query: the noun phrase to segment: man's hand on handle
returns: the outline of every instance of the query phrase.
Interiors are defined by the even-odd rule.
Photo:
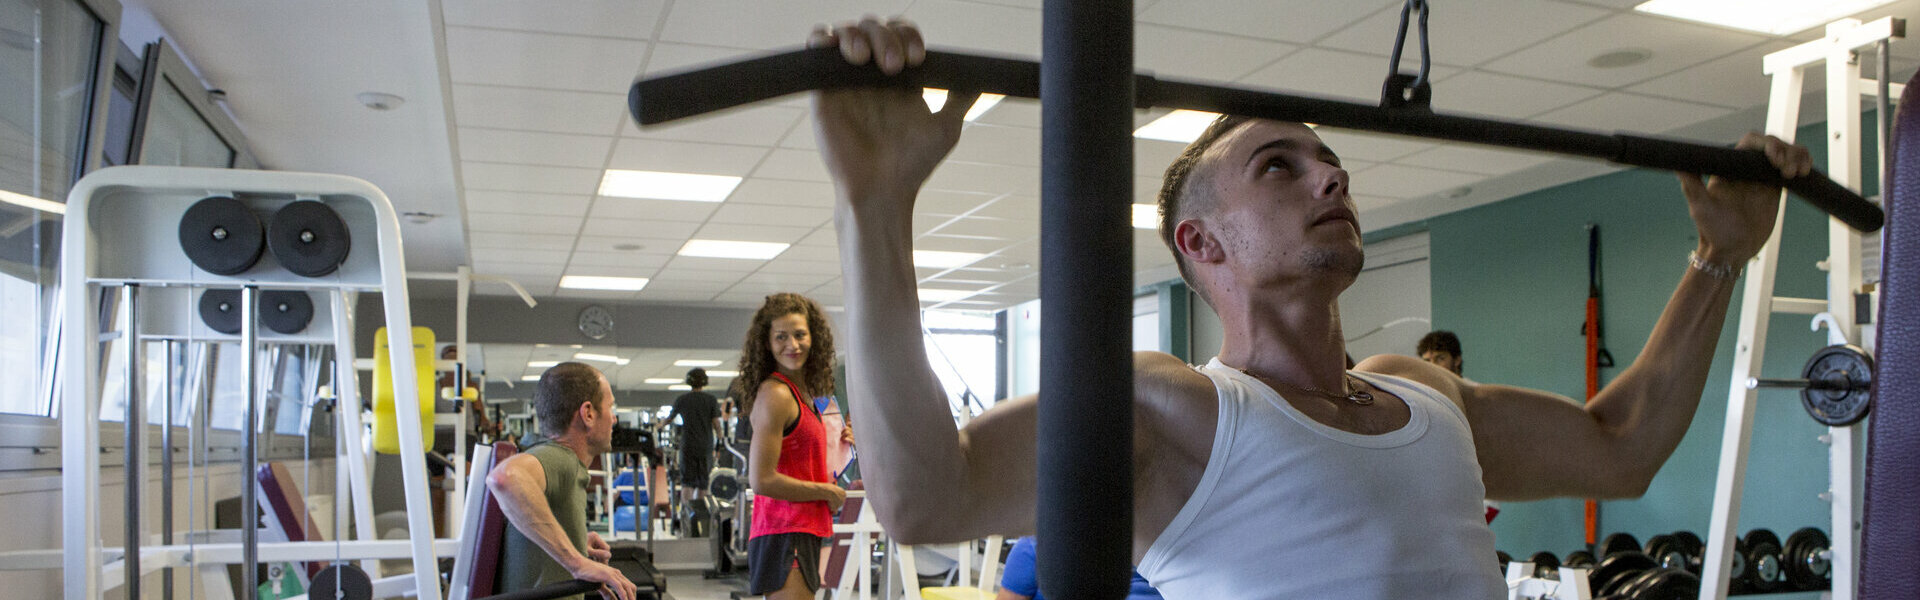
[[[814,117],[823,158],[843,194],[856,203],[872,198],[910,198],[959,139],[962,119],[979,94],[953,90],[939,113],[929,112],[918,89],[890,88],[852,88],[816,92]],[[843,23],[832,28],[817,26],[809,37],[808,47],[837,47],[851,65],[875,63],[890,76],[924,61],[926,53],[919,31],[910,23],[894,17],[884,22],[870,16],[858,22]]]
[[[1698,254],[1702,260],[1738,268],[1760,251],[1770,236],[1779,208],[1780,187],[1717,177],[1703,179],[1698,174],[1680,173],[1679,177],[1689,204],[1689,212],[1699,233]],[[1812,171],[1812,161],[1807,149],[1786,142],[1776,137],[1757,133],[1748,133],[1738,144],[1737,148],[1762,150],[1785,179],[1801,176]]]

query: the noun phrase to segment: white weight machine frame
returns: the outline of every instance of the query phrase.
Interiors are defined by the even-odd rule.
[[[1837,221],[1829,219],[1828,285],[1825,301],[1773,296],[1784,212],[1775,222],[1774,235],[1747,268],[1715,494],[1699,597],[1703,600],[1723,600],[1728,596],[1735,531],[1739,520],[1757,393],[1747,382],[1760,374],[1771,314],[1775,312],[1814,315],[1813,328],[1826,324],[1830,344],[1858,343],[1871,356],[1874,346],[1870,329],[1856,324],[1854,294],[1862,289],[1861,235]],[[1861,95],[1879,95],[1878,119],[1889,124],[1889,97],[1902,93],[1901,85],[1885,83],[1888,43],[1904,36],[1904,20],[1887,16],[1869,23],[1847,18],[1827,25],[1825,37],[1765,56],[1764,72],[1772,77],[1766,132],[1789,142],[1795,135],[1806,68],[1824,61],[1826,69],[1828,176],[1841,185],[1858,191],[1861,180],[1860,133]],[[1850,600],[1856,597],[1862,467],[1854,449],[1863,424],[1830,428],[1821,440],[1829,445],[1830,488],[1820,496],[1831,504],[1831,591],[1827,598]],[[1859,50],[1877,45],[1882,81],[1878,92],[1870,91],[1859,74]],[[1880,161],[1885,164],[1886,125],[1882,125]]]

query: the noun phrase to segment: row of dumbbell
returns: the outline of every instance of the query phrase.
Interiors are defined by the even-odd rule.
[[[1564,560],[1550,552],[1540,552],[1527,559],[1535,565],[1534,577],[1557,580],[1561,565],[1589,570],[1589,585],[1595,597],[1643,599],[1697,596],[1706,546],[1699,536],[1685,530],[1651,537],[1643,547],[1631,534],[1618,533],[1607,536],[1594,552],[1579,549],[1566,555]],[[1831,587],[1829,541],[1823,530],[1809,527],[1793,532],[1784,543],[1769,529],[1756,529],[1735,540],[1729,589],[1731,594],[1827,590]],[[1500,551],[1500,566],[1503,577],[1511,557]]]

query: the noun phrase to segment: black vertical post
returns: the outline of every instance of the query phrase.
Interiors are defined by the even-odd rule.
[[[1041,77],[1043,162],[1042,169],[1042,374],[1038,434],[1038,569],[1043,595],[1059,600],[1117,600],[1128,592],[1132,538],[1132,381],[1130,352],[1132,271],[1131,186],[1133,77],[1132,1],[1047,0],[1044,5]]]

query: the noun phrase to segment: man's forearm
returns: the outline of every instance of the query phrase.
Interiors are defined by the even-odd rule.
[[[965,461],[945,396],[928,363],[922,339],[918,299],[911,256],[911,220],[907,214],[888,214],[890,208],[904,212],[911,202],[887,202],[873,210],[858,210],[842,199],[836,217],[846,290],[849,394],[863,403],[853,427],[863,446],[862,474],[878,513],[889,530],[910,537],[938,529],[940,520],[953,517],[967,506]]]
[[[1649,481],[1682,440],[1695,415],[1737,281],[1707,274],[1689,266],[1637,359],[1588,404],[1588,410],[1616,439],[1616,456],[1632,475]]]
[[[514,527],[562,566],[571,572],[576,570],[578,564],[589,560],[581,555],[556,519],[542,494],[527,485],[510,483],[505,486],[497,486],[493,489],[504,513]]]

